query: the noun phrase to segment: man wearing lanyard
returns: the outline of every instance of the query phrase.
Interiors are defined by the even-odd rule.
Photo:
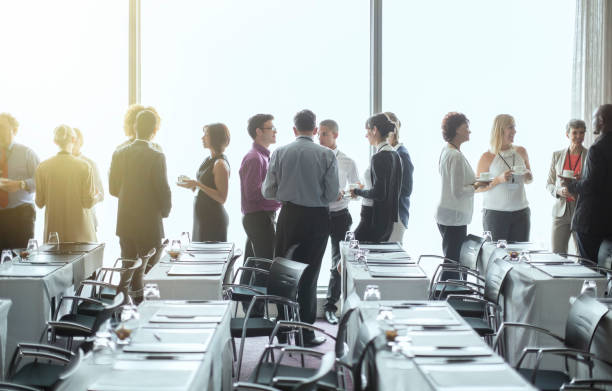
[[[275,256],[287,256],[291,259],[308,265],[303,274],[298,293],[298,299],[300,306],[300,317],[302,321],[313,324],[316,318],[316,294],[317,282],[321,264],[330,230],[329,205],[339,197],[337,160],[332,151],[314,143],[313,138],[317,131],[315,114],[309,110],[302,110],[295,115],[293,128],[296,138],[294,142],[279,148],[272,154],[268,171],[262,187],[262,195],[268,199],[274,199],[283,203],[278,219]],[[303,333],[305,346],[312,347],[326,342],[324,337],[315,337],[314,332],[308,330]],[[289,249],[294,249],[293,254],[289,254]]]
[[[335,314],[337,310],[336,303],[340,299],[341,282],[341,278],[337,268],[341,257],[339,246],[339,242],[344,239],[346,232],[350,230],[352,219],[348,209],[349,200],[344,198],[341,193],[340,197],[329,205],[330,213],[330,234],[332,250],[332,263],[330,271],[330,279],[328,287],[327,298],[325,306],[325,318],[331,324],[338,324],[338,319]],[[333,120],[329,119],[322,121],[319,125],[319,142],[321,145],[331,149],[335,154],[338,164],[339,189],[344,189],[349,184],[359,184],[359,176],[355,161],[337,149],[336,141],[338,134],[338,124]]]
[[[14,138],[18,130],[19,124],[13,116],[7,113],[0,113],[0,249],[24,248],[30,238],[34,238],[34,224],[36,216],[34,206],[34,199],[33,194],[35,190],[34,174],[39,162],[37,155],[28,147],[14,142]]]

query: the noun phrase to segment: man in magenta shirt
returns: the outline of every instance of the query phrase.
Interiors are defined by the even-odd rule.
[[[245,260],[252,256],[273,259],[274,255],[275,225],[275,215],[281,204],[277,201],[265,199],[262,194],[261,187],[267,173],[270,157],[269,145],[276,143],[276,129],[273,123],[274,116],[267,114],[256,114],[248,120],[248,133],[254,141],[251,149],[243,158],[239,172],[241,185],[241,206],[243,214],[243,224],[247,237],[244,256]]]

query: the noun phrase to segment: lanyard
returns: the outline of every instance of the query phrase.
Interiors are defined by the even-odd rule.
[[[572,166],[571,157],[569,148],[568,147],[567,154],[567,158],[569,162],[568,164],[570,169],[571,170],[575,172],[576,168],[577,168],[582,156],[582,149],[581,151],[578,159],[577,159],[575,164],[573,168]]]

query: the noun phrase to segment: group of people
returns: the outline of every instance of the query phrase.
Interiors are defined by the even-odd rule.
[[[467,225],[472,221],[474,193],[483,193],[483,229],[490,232],[492,239],[524,242],[530,239],[530,211],[523,186],[534,181],[525,147],[513,145],[516,128],[514,117],[506,114],[498,115],[494,120],[491,132],[490,149],[481,156],[475,173],[461,150],[461,145],[470,139],[469,119],[462,113],[450,112],[442,120],[442,135],[446,143],[440,155],[439,168],[442,184],[442,191],[436,214],[436,220],[442,237],[444,256],[452,260],[459,260],[461,246],[467,234]],[[600,135],[588,151],[583,145],[587,125],[581,120],[571,120],[566,127],[566,136],[570,142],[568,148],[553,153],[547,184],[547,189],[555,199],[553,210],[552,235],[552,250],[556,253],[567,253],[569,240],[572,236],[581,256],[596,261],[599,247],[605,238],[612,238],[612,138],[612,105],[606,104],[599,107],[593,115],[594,133]]]
[[[325,315],[329,322],[336,323],[336,303],[340,295],[340,276],[337,268],[340,257],[339,243],[354,222],[348,210],[349,199],[362,198],[360,221],[354,232],[356,240],[372,242],[401,241],[408,224],[413,167],[408,151],[399,141],[401,122],[392,112],[378,113],[365,121],[366,137],[373,150],[369,166],[361,180],[354,160],[338,149],[339,126],[334,120],[326,119],[317,124],[315,113],[303,109],[295,115],[293,129],[295,140],[270,152],[270,146],[276,142],[276,131],[272,114],[257,114],[249,119],[246,131],[254,142],[240,164],[242,223],[247,236],[245,256],[269,258],[282,256],[308,264],[299,291],[301,319],[314,323],[316,312],[316,285],[327,242],[331,237],[332,265]],[[54,131],[54,140],[60,150],[57,155],[41,163],[31,149],[13,141],[20,124],[10,115],[3,112],[0,116],[0,248],[22,248],[34,234],[35,204],[45,209],[45,237],[57,231],[62,241],[96,241],[96,220],[93,206],[104,199],[104,189],[95,163],[80,154],[83,138],[79,129],[60,124]],[[443,117],[442,136],[446,142],[439,159],[442,191],[435,217],[441,234],[445,258],[456,260],[473,214],[473,195],[482,191],[484,198],[483,229],[491,232],[492,240],[529,241],[530,212],[524,188],[533,178],[526,149],[514,145],[515,119],[504,113],[496,117],[492,127],[490,149],[481,156],[475,173],[460,148],[470,137],[469,120],[464,114],[452,112]],[[160,118],[154,108],[132,104],[126,113],[124,127],[127,138],[114,152],[109,175],[109,193],[118,198],[117,230],[123,258],[143,257],[155,248],[158,254],[147,261],[132,281],[132,296],[142,296],[142,276],[158,259],[164,234],[163,220],[171,211],[171,191],[168,183],[165,157],[160,146],[152,141],[159,128]],[[572,120],[565,131],[571,146],[553,154],[547,187],[556,200],[553,212],[553,251],[564,253],[572,231],[581,255],[593,259],[603,238],[612,236],[612,197],[612,105],[602,105],[594,115],[594,129],[602,134],[588,152],[582,145],[587,125],[581,120]],[[229,128],[221,122],[203,126],[202,144],[211,153],[200,166],[194,179],[181,177],[178,186],[195,191],[192,238],[196,241],[227,241],[228,214],[223,208],[228,196],[230,165],[224,153],[230,142]],[[306,344],[312,346],[323,342],[311,334],[305,335]]]

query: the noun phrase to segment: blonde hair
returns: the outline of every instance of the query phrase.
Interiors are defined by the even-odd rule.
[[[150,106],[147,107],[140,104],[133,104],[128,107],[124,119],[124,130],[125,134],[128,138],[132,139],[136,137],[135,126],[136,118],[139,113],[145,110],[151,111],[155,115],[156,119],[156,124],[154,134],[159,129],[160,123],[160,116],[154,108]]]
[[[82,133],[79,128],[74,127],[71,129],[73,129],[75,136],[77,142],[81,142],[81,145],[84,141],[84,139]]]
[[[62,124],[54,129],[54,142],[61,148],[63,148],[71,142],[72,142],[75,137],[75,132],[70,126]]]
[[[503,142],[503,132],[508,126],[515,125],[515,118],[508,114],[500,114],[495,117],[492,128],[490,140],[491,152],[495,154],[500,153]]]
[[[11,114],[7,113],[0,113],[0,121],[4,120],[8,124],[11,129],[13,134],[16,134],[19,127],[19,123]]]

